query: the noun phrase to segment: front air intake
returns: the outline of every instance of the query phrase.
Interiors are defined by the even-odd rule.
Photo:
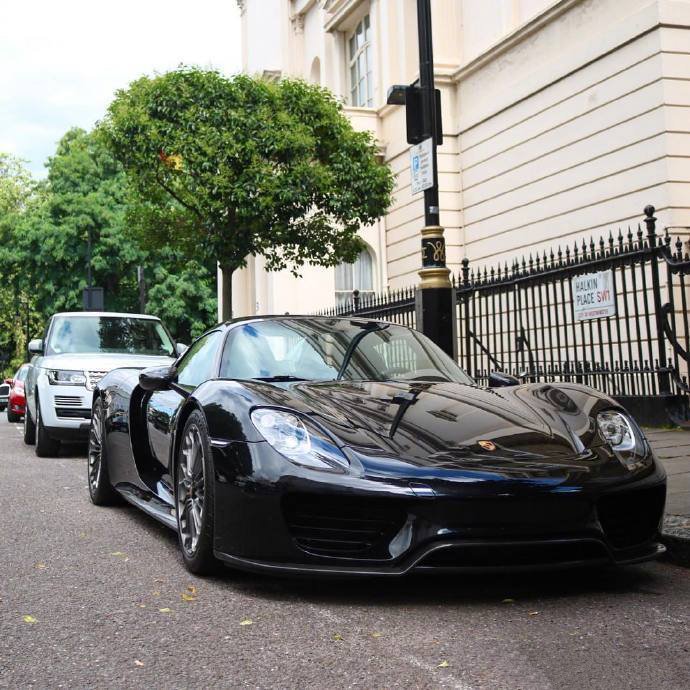
[[[606,536],[614,548],[625,548],[646,543],[656,537],[663,513],[665,501],[665,487],[661,485],[650,488],[619,492],[602,497],[597,503],[597,510],[600,523]]]
[[[405,522],[406,513],[399,501],[374,498],[363,498],[351,499],[347,497],[317,496],[306,494],[291,494],[284,499],[283,508],[287,525],[297,546],[312,555],[356,559],[386,560],[391,558],[388,546]]]

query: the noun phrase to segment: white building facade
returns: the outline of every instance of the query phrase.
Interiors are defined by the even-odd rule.
[[[688,234],[690,223],[690,0],[432,0],[436,84],[442,93],[444,143],[439,149],[440,218],[445,230],[448,265],[456,275],[465,256],[474,267],[496,265],[538,250],[542,251],[640,222],[645,204],[655,205],[660,227],[673,227],[675,233]],[[355,264],[328,269],[305,266],[299,279],[286,272],[266,273],[261,257],[252,257],[232,281],[235,315],[312,312],[349,299],[352,289],[377,292],[416,285],[420,266],[420,231],[424,224],[422,194],[412,195],[404,108],[385,105],[388,87],[411,82],[418,77],[416,0],[238,0],[242,17],[243,65],[245,72],[269,77],[294,76],[326,86],[343,99],[345,110],[356,128],[372,130],[397,178],[392,208],[376,225],[360,230],[368,249]]]

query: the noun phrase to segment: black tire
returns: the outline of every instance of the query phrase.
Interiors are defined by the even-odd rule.
[[[21,416],[18,414],[12,411],[8,408],[7,411],[7,418],[9,423],[17,423],[21,421]]]
[[[196,409],[187,419],[183,429],[175,463],[175,507],[178,529],[178,538],[185,566],[191,572],[198,575],[209,575],[218,572],[221,565],[213,553],[214,502],[212,457],[208,431],[204,415]],[[197,444],[201,457],[192,458],[189,473],[186,469],[188,460],[190,434],[196,435]],[[189,517],[198,512],[198,522]],[[202,491],[200,511],[198,502],[200,491]],[[197,476],[200,469],[204,470],[202,476]],[[189,533],[196,532],[196,540]]]
[[[105,428],[104,422],[102,401],[98,398],[94,403],[92,410],[91,425],[89,436],[87,475],[90,496],[92,503],[98,506],[110,506],[122,503],[123,499],[112,486],[110,481],[107,462],[106,447],[103,443]]]
[[[36,439],[35,452],[38,457],[55,457],[59,454],[60,446],[60,441],[50,437],[43,423],[40,408],[40,399],[36,398],[36,405],[37,416],[36,425]]]
[[[23,438],[26,445],[34,445],[36,441],[36,428],[30,413],[28,405],[28,401],[27,403],[24,418],[24,434]]]

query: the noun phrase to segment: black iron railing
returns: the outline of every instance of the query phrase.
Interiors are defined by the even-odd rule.
[[[690,392],[687,379],[690,356],[690,320],[688,315],[690,262],[690,228],[685,236],[657,235],[653,206],[645,209],[644,225],[618,230],[602,237],[528,255],[507,263],[475,269],[464,258],[459,278],[454,282],[458,338],[458,361],[479,384],[486,385],[491,371],[508,372],[526,381],[575,382],[595,387],[617,398],[652,400],[683,396]],[[359,315],[388,320],[415,327],[415,293],[414,288],[363,299],[355,292],[351,304],[324,312],[333,315]],[[586,275],[603,273],[612,294],[612,309],[597,318],[582,318],[582,312],[574,307],[574,282]]]
[[[358,290],[353,290],[351,302],[319,312],[321,315],[332,316],[358,316],[386,320],[413,328],[415,327],[415,289],[410,287],[405,289],[388,291],[380,294],[361,296]]]

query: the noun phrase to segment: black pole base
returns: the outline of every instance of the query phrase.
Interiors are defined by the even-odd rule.
[[[433,288],[419,288],[416,293],[416,329],[428,337],[457,362],[457,345],[454,290],[450,287],[435,287]]]

